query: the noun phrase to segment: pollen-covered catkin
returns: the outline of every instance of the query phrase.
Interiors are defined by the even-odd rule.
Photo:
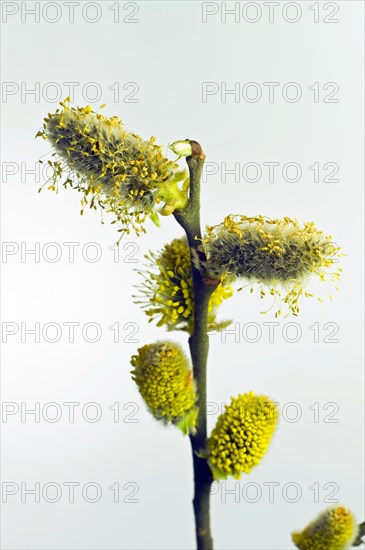
[[[301,550],[346,550],[351,547],[358,534],[358,525],[354,516],[351,511],[342,506],[327,509],[322,513],[301,532],[296,532],[292,534],[292,539],[296,546]]]
[[[143,279],[143,283],[137,286],[139,293],[136,297],[136,303],[141,305],[151,320],[158,320],[157,326],[166,326],[168,330],[183,330],[191,333],[193,329],[193,304],[194,298],[190,254],[189,248],[186,239],[175,239],[170,243],[165,245],[163,249],[157,253],[150,252],[145,257],[147,261],[146,270],[138,272]],[[216,322],[216,313],[218,308],[224,300],[233,295],[232,286],[220,283],[210,297],[208,313],[208,328],[220,329],[229,324]]]
[[[226,275],[230,280],[239,279],[246,280],[248,286],[258,284],[263,298],[267,289],[273,297],[279,297],[279,302],[284,302],[295,316],[299,311],[298,301],[300,296],[312,297],[312,293],[308,291],[307,284],[313,279],[335,282],[339,280],[341,268],[334,269],[338,260],[340,248],[333,241],[331,236],[326,236],[318,230],[313,222],[308,222],[301,226],[298,221],[289,218],[279,219],[270,219],[262,216],[252,217],[231,215],[225,218],[224,222],[216,226],[207,228],[207,234],[203,240],[204,250],[208,259],[201,268],[210,276],[217,278]],[[279,306],[277,314],[282,313]]]
[[[224,479],[231,475],[239,480],[242,473],[249,473],[253,467],[260,463],[268,448],[278,420],[278,412],[275,403],[265,396],[255,395],[252,391],[232,399],[231,404],[225,406],[225,412],[220,415],[214,428],[208,440],[208,460],[215,479]]]
[[[143,223],[148,215],[157,222],[158,218],[155,208],[160,202],[168,201],[170,212],[186,203],[187,198],[177,184],[183,177],[182,172],[176,172],[177,165],[165,157],[160,146],[155,145],[155,138],[144,140],[136,134],[127,132],[119,118],[115,116],[108,118],[101,114],[93,111],[91,107],[70,107],[67,100],[61,103],[63,109],[49,114],[44,120],[43,130],[36,134],[51,142],[57,160],[48,162],[54,171],[51,189],[55,189],[63,174],[68,175],[63,185],[73,187],[82,193],[82,207],[100,208],[113,214],[115,221],[119,223],[122,232],[129,232],[130,225],[138,232],[143,231]]]
[[[151,413],[157,420],[161,420],[165,423],[172,423],[178,426],[184,433],[193,432],[197,416],[195,382],[187,359],[182,349],[178,344],[167,341],[146,345],[139,349],[137,354],[131,357],[131,363],[134,368],[131,375],[138,387],[139,391]]]

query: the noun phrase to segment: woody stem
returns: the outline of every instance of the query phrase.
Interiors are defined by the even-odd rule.
[[[210,297],[216,286],[208,283],[202,276],[194,261],[201,238],[200,209],[200,180],[205,157],[199,144],[192,142],[194,154],[186,159],[190,174],[190,188],[188,205],[182,210],[175,211],[174,216],[185,231],[191,253],[191,257],[194,297],[194,328],[189,340],[190,351],[193,367],[193,372],[197,390],[197,405],[199,410],[196,427],[196,431],[190,438],[192,451],[194,474],[194,495],[193,504],[195,519],[197,550],[213,550],[213,542],[210,529],[210,490],[213,479],[212,474],[206,459],[199,456],[199,451],[205,448],[207,436],[206,399],[207,362],[209,345],[208,328],[208,308]]]

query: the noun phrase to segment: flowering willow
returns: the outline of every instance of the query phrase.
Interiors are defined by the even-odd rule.
[[[273,399],[246,390],[244,382],[218,419],[210,434],[207,429],[207,369],[209,330],[227,327],[228,321],[217,321],[218,308],[233,294],[233,282],[242,281],[244,287],[258,288],[262,297],[269,293],[277,306],[275,316],[280,315],[283,302],[294,315],[299,315],[299,298],[314,296],[310,286],[317,281],[337,285],[341,270],[336,266],[341,249],[312,222],[301,224],[292,218],[272,219],[262,216],[229,215],[220,223],[202,232],[200,218],[200,183],[205,157],[199,142],[187,139],[173,141],[169,149],[177,158],[170,160],[152,138],[146,140],[126,130],[118,116],[108,118],[89,107],[71,107],[69,97],[55,113],[48,114],[38,134],[52,146],[52,157],[48,162],[52,172],[48,187],[57,191],[60,185],[76,189],[81,195],[82,214],[87,207],[107,212],[122,234],[134,229],[137,234],[144,233],[147,217],[158,226],[164,216],[171,215],[184,231],[184,237],[171,240],[159,250],[147,253],[145,267],[138,270],[140,281],[135,301],[158,327],[186,332],[189,336],[190,362],[180,344],[163,340],[141,346],[131,358],[132,377],[152,417],[165,426],[176,425],[190,439],[194,472],[194,506],[196,538],[198,550],[213,550],[209,502],[212,482],[232,476],[237,479],[249,475],[268,456],[274,433],[278,450],[281,434],[277,432],[279,410]],[[300,550],[346,550],[354,540],[357,533],[355,518],[346,508],[338,507],[325,512],[301,532],[293,533],[292,540]],[[185,158],[190,173],[179,169],[178,160]],[[244,528],[237,535],[244,536]]]

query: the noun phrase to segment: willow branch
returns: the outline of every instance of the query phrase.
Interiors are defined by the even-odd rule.
[[[201,254],[198,250],[201,237],[200,212],[200,180],[205,158],[201,148],[197,142],[191,141],[192,149],[192,155],[186,159],[189,168],[190,178],[189,203],[183,210],[175,211],[174,216],[185,231],[190,249],[191,257],[194,298],[194,325],[193,332],[189,339],[189,344],[193,367],[193,372],[197,390],[197,405],[199,410],[196,428],[196,433],[190,436],[192,450],[194,471],[194,495],[193,504],[195,516],[197,546],[198,550],[212,550],[213,544],[210,529],[210,490],[213,479],[212,474],[206,459],[199,456],[199,452],[205,447],[207,435],[206,400],[207,360],[209,347],[208,328],[208,308],[210,296],[217,286],[204,280],[194,261],[197,255]]]

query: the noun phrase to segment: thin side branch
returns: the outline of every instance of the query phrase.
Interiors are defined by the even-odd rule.
[[[359,525],[359,531],[357,539],[354,541],[353,546],[356,547],[360,546],[360,545],[364,544],[364,541],[362,540],[365,535],[365,522],[364,522]]]

